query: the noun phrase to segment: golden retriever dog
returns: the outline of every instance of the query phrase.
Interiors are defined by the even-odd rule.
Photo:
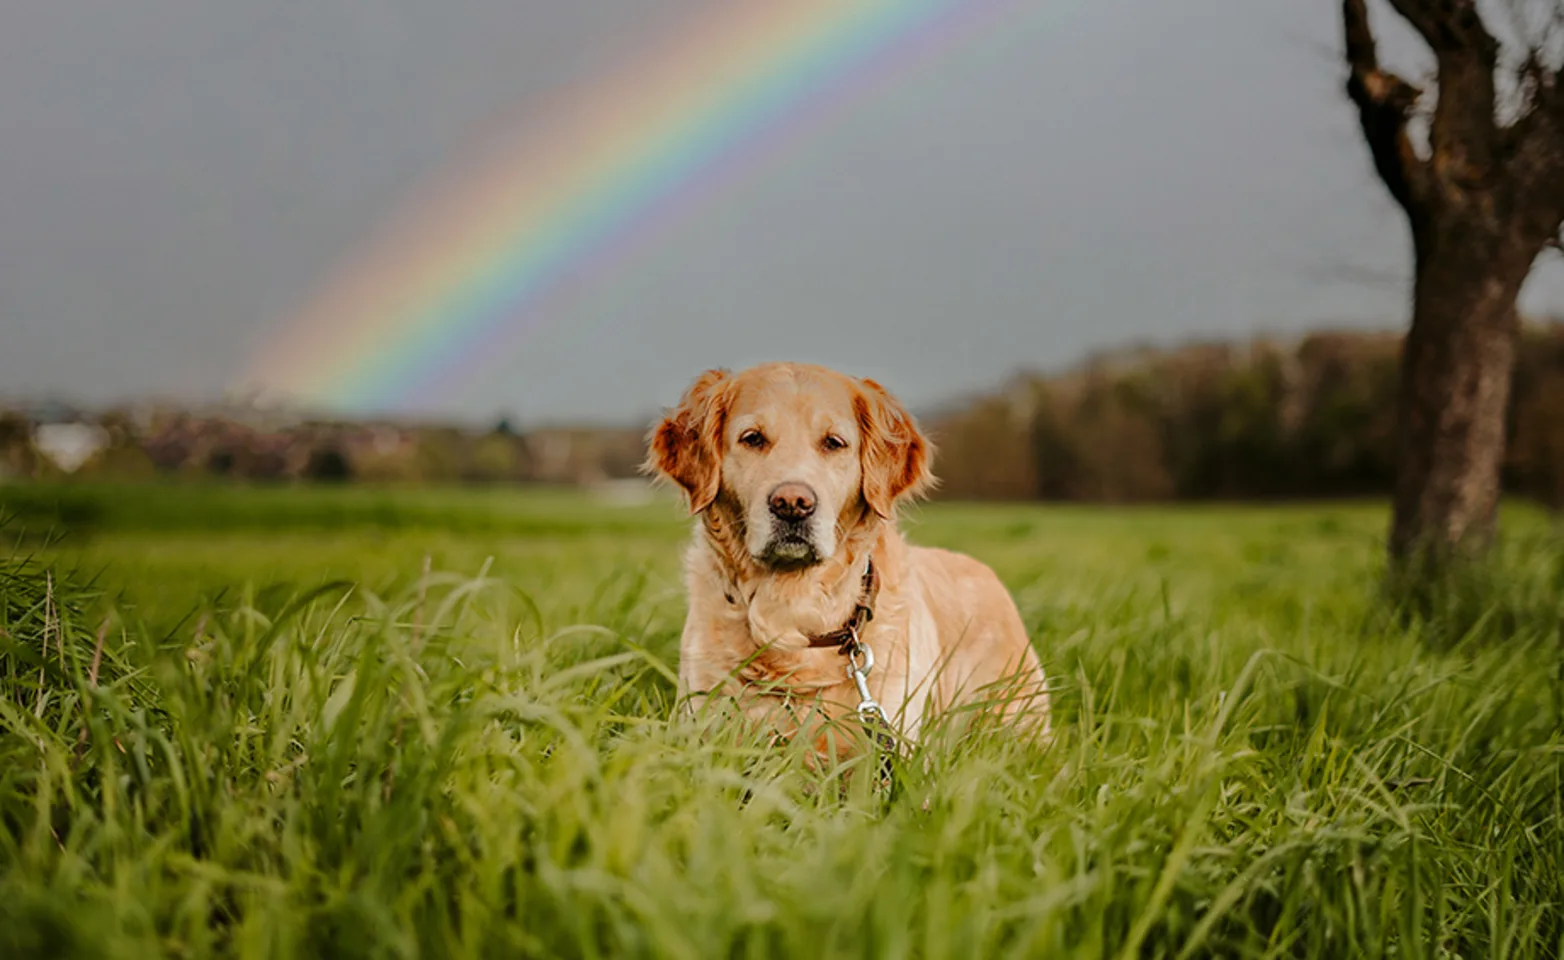
[[[864,645],[873,659],[866,687],[902,740],[913,740],[933,713],[963,704],[998,714],[1033,736],[1049,737],[1049,706],[1044,674],[1011,596],[989,566],[962,554],[907,544],[896,525],[897,505],[931,488],[931,445],[907,411],[880,384],[812,365],[772,362],[736,374],[716,369],[702,374],[650,435],[648,471],[680,486],[699,525],[686,557],[687,617],[681,638],[679,684],[692,709],[711,696],[729,697],[778,736],[810,736],[817,759],[842,738],[823,732],[858,711],[864,699],[847,666],[853,642]]]

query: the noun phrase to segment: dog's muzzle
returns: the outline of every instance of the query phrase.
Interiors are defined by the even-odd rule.
[[[786,482],[775,487],[766,501],[772,520],[772,526],[762,559],[769,564],[784,566],[802,566],[820,561],[820,552],[814,536],[813,520],[818,504],[818,498],[814,490],[806,484],[797,482]]]

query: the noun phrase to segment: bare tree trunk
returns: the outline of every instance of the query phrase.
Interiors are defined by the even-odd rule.
[[[1365,0],[1343,0],[1348,95],[1354,103],[1378,175],[1409,219],[1415,256],[1413,318],[1402,356],[1396,486],[1389,550],[1394,571],[1428,583],[1453,559],[1485,551],[1495,534],[1515,350],[1519,332],[1516,300],[1533,263],[1564,223],[1564,84],[1536,53],[1526,58],[1515,81],[1526,102],[1510,124],[1499,125],[1496,72],[1500,67],[1500,44],[1486,28],[1474,0],[1388,0],[1388,5],[1422,37],[1437,61],[1437,94],[1425,147],[1415,143],[1408,130],[1424,92],[1381,66]]]
[[[1389,543],[1392,560],[1404,567],[1439,567],[1459,554],[1480,553],[1491,544],[1496,524],[1508,405],[1519,324],[1516,301],[1534,254],[1508,251],[1508,245],[1476,224],[1446,223],[1435,242],[1418,245],[1412,322],[1402,357],[1394,518]]]

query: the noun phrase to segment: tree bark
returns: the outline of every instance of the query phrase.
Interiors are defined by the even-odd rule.
[[[1391,560],[1404,570],[1429,574],[1461,555],[1478,555],[1491,544],[1496,526],[1506,419],[1519,326],[1517,298],[1535,254],[1515,249],[1478,222],[1442,222],[1436,240],[1419,244],[1414,285],[1413,319],[1402,353],[1396,485],[1390,547]]]

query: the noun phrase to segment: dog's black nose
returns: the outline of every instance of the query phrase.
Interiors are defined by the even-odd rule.
[[[801,521],[810,517],[815,511],[817,504],[815,492],[806,484],[789,482],[779,485],[771,494],[768,501],[771,513],[778,519],[789,521]]]

